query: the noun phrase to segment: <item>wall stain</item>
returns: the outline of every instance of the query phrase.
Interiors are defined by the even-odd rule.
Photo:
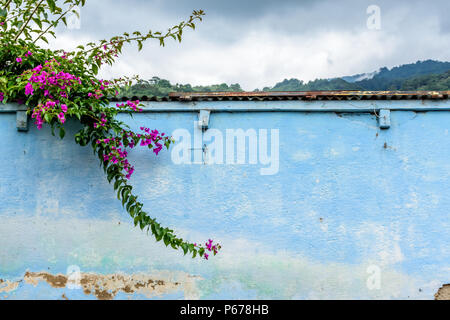
[[[450,300],[450,284],[446,284],[441,288],[439,290],[435,295],[435,300]]]
[[[383,146],[383,148],[387,150],[388,149],[395,151],[396,151],[398,150],[394,147],[388,145],[386,141]]]
[[[41,282],[45,282],[55,289],[77,286],[87,295],[93,295],[100,300],[113,300],[119,292],[132,295],[135,294],[141,294],[149,298],[155,296],[171,293],[181,290],[185,291],[185,296],[190,296],[195,288],[194,281],[200,278],[184,274],[181,281],[176,281],[159,278],[143,274],[128,275],[120,274],[114,274],[106,275],[81,273],[77,281],[65,275],[53,275],[46,272],[41,272],[35,273],[31,272],[27,272],[24,277],[25,283],[36,286]]]

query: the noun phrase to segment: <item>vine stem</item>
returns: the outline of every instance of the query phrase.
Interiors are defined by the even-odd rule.
[[[11,17],[5,20],[4,22],[6,22],[10,21],[15,18],[19,17],[21,15],[19,12],[18,14]]]
[[[12,1],[13,0],[8,0],[5,5],[4,8],[5,9],[7,9],[9,5]]]
[[[3,21],[6,22],[13,20],[13,19],[18,17],[22,15],[25,10],[26,12],[26,7],[27,9],[26,5],[25,8],[16,7],[15,10],[12,11],[13,13],[16,12],[18,13],[10,17]]]
[[[44,1],[45,0],[41,0],[38,4],[34,10],[30,15],[25,24],[23,25],[14,39],[14,42],[17,41],[17,40],[21,34],[25,29],[28,24],[33,16]]]
[[[131,38],[129,37],[118,40],[115,40],[119,43],[122,43],[130,41],[144,41],[150,38],[159,39],[165,39],[171,36],[171,35],[175,35],[178,33],[188,25],[194,21],[197,20],[202,20],[200,16],[196,16],[192,18],[187,22],[180,26],[176,26],[172,28],[171,27],[165,35],[155,36],[155,34],[149,34],[141,36],[133,37]],[[86,54],[103,47],[103,43],[102,45],[97,46],[90,49],[86,51],[80,51],[85,54]],[[111,40],[108,42],[108,46],[113,44]],[[174,32],[174,29],[178,29],[178,32]]]
[[[70,11],[77,5],[72,5],[69,9],[62,14],[61,15],[58,19],[49,25],[47,29],[40,34],[39,35],[32,43],[34,44],[45,34],[53,27],[54,27],[54,24],[58,25],[59,21]]]
[[[124,38],[120,40],[117,40],[118,43],[122,43],[130,41],[143,40],[141,41],[151,38],[166,38],[170,35],[166,34],[165,36],[159,36],[161,37],[151,35],[151,36],[148,35],[131,38]],[[103,45],[98,45],[100,46],[94,47],[82,53],[86,54],[89,53],[97,49],[99,49],[103,47]],[[106,43],[109,45],[113,45],[112,41],[108,42],[110,43]]]

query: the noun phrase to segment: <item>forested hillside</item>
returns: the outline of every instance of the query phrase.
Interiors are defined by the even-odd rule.
[[[450,90],[450,62],[443,62],[428,60],[400,66],[390,69],[386,68],[382,68],[378,71],[366,75],[362,74],[330,79],[318,79],[307,82],[297,79],[286,79],[276,84],[272,87],[264,87],[262,91],[308,91],[331,90],[371,90],[369,91],[381,90]],[[236,92],[243,91],[240,84],[217,84],[205,86],[193,86],[190,84],[173,84],[168,80],[154,77],[149,80],[141,80],[136,84],[130,87],[121,89],[120,95],[129,97],[134,96],[157,96],[162,97],[167,96],[171,92]],[[253,91],[261,91],[260,88]]]
[[[138,83],[128,88],[122,88],[120,95],[129,97],[134,96],[155,96],[162,97],[167,96],[171,92],[236,92],[243,91],[239,84],[233,84],[229,85],[225,84],[212,85],[208,86],[193,86],[189,84],[171,84],[170,81],[156,77],[154,77],[148,81],[142,80],[138,81]]]

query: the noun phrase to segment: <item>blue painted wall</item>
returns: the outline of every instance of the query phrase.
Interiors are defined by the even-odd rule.
[[[48,128],[39,131],[33,127],[26,133],[16,131],[15,114],[0,114],[0,280],[0,299],[44,298],[95,299],[98,295],[53,284],[42,276],[40,281],[24,276],[27,271],[49,275],[66,274],[69,266],[77,266],[83,274],[100,276],[120,274],[151,279],[164,279],[165,283],[178,283],[174,288],[161,286],[160,290],[128,293],[107,281],[102,289],[114,291],[113,298],[196,299],[323,299],[432,299],[439,288],[450,281],[449,211],[450,171],[450,112],[443,111],[422,113],[396,111],[391,114],[392,127],[381,131],[373,114],[352,114],[283,112],[260,112],[212,113],[209,128],[225,133],[227,129],[279,129],[279,172],[265,177],[259,173],[263,165],[173,164],[171,151],[165,151],[157,157],[147,150],[133,150],[130,157],[137,169],[132,181],[146,209],[164,225],[172,227],[182,236],[193,241],[204,241],[212,237],[223,245],[222,253],[211,261],[193,260],[165,247],[133,226],[130,218],[122,208],[90,148],[79,148],[71,137],[79,127],[71,122],[65,140],[52,137]],[[122,116],[135,129],[143,125],[169,133],[185,128],[194,137],[194,122],[198,120],[196,112],[139,113],[132,119]]]

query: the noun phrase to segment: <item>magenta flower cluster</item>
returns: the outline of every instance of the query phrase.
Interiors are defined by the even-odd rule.
[[[99,145],[102,144],[103,148],[108,151],[103,156],[103,160],[115,164],[120,164],[125,172],[125,178],[130,179],[135,170],[128,160],[128,153],[123,143],[125,141],[128,148],[132,149],[140,142],[139,146],[146,146],[153,149],[153,151],[157,156],[164,146],[159,142],[168,139],[163,132],[161,135],[157,130],[151,130],[145,127],[140,127],[144,134],[137,134],[131,131],[123,131],[123,135],[122,139],[118,137],[114,138],[100,139],[95,142]]]
[[[217,243],[215,245],[213,240],[209,239],[205,244],[205,247],[207,251],[215,255],[222,249],[221,245]],[[210,255],[211,254],[205,253],[204,255],[204,259],[208,260]],[[198,248],[202,248],[202,246],[195,244],[193,245]]]
[[[40,131],[44,122],[43,113],[55,110],[57,103],[53,101],[49,100],[44,104],[39,104],[38,107],[34,108],[32,114],[31,118],[35,119],[35,123],[37,127]],[[65,116],[64,112],[57,113],[57,117],[62,124],[64,124],[66,119],[65,120]]]
[[[103,155],[103,160],[106,162],[111,162],[114,164],[120,164],[123,168],[126,173],[126,179],[130,179],[132,174],[134,173],[134,167],[130,165],[129,161],[127,160],[128,152],[124,150],[123,145],[120,138],[106,138],[108,139],[97,140],[96,143],[99,144],[103,144],[103,148],[104,147],[110,150],[108,153]]]
[[[107,119],[106,114],[102,113],[101,113],[101,117],[100,122],[94,123],[94,128],[105,127],[107,122]]]
[[[118,49],[120,43],[118,42],[111,42],[111,43],[103,45],[103,52],[99,51],[94,57],[99,63],[101,66],[104,63],[103,60],[106,59],[111,56],[118,57],[119,50]]]
[[[50,61],[46,61],[44,65],[39,65],[33,69],[26,72],[31,74],[25,87],[25,96],[33,96],[36,90],[42,90],[47,101],[38,105],[38,106],[33,109],[32,118],[34,119],[38,129],[41,129],[44,122],[44,113],[49,112],[56,113],[56,116],[61,124],[64,124],[66,120],[65,115],[68,109],[66,104],[61,103],[59,99],[64,98],[68,99],[68,89],[77,84],[81,85],[81,79],[69,73],[57,70],[61,63],[54,59]]]
[[[96,82],[93,80],[91,80],[92,85],[97,86],[97,89],[92,93],[93,92],[88,93],[88,97],[90,98],[94,98],[97,100],[102,99],[100,98],[104,97],[104,93],[103,92],[108,89],[108,88],[111,84],[109,81],[105,80],[98,80],[98,82]]]
[[[29,51],[23,56],[26,58],[32,56],[33,53],[30,51]],[[23,61],[24,60],[20,57],[18,57],[17,59],[16,57],[16,62],[21,64]]]
[[[222,247],[218,244],[214,244],[213,240],[209,239],[208,242],[205,243],[206,249],[210,252],[212,252],[215,256],[221,248]],[[209,256],[206,252],[205,254],[205,258],[207,261]]]
[[[0,102],[3,102],[4,98],[4,93],[2,92],[0,92]]]
[[[124,108],[128,108],[133,110],[136,112],[142,112],[143,110],[138,107],[140,103],[140,101],[138,100],[134,101],[127,101],[125,105],[125,103],[120,104],[116,104],[116,107],[119,108],[123,109]]]
[[[154,130],[150,131],[150,128],[140,127],[141,132],[142,131],[146,133],[143,135],[138,134],[138,137],[142,139],[140,145],[143,146],[148,146],[152,147],[153,145],[153,151],[157,156],[161,150],[162,150],[163,146],[159,141],[161,141],[165,135],[163,132],[160,136],[160,134],[158,130]]]

